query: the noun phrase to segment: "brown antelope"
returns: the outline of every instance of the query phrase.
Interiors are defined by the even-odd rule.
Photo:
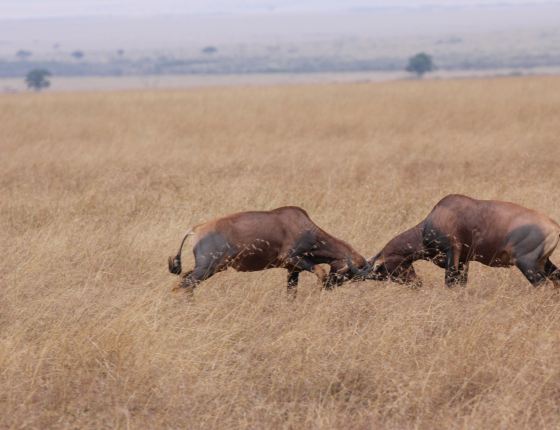
[[[191,235],[195,237],[193,251],[195,259],[195,268],[182,275],[180,286],[191,291],[197,284],[213,275],[230,267],[242,272],[259,271],[271,268],[284,268],[288,270],[288,292],[294,297],[300,272],[307,271],[314,273],[327,289],[350,279],[362,277],[370,270],[367,261],[347,243],[332,236],[317,226],[303,209],[296,207],[282,207],[269,211],[241,212],[198,225],[190,230],[184,237],[178,252],[174,258],[169,257],[169,271],[177,275],[181,275],[181,253],[185,240]],[[330,264],[330,271],[328,276],[319,264]]]
[[[478,200],[461,195],[448,195],[439,202],[422,222],[392,239],[378,254],[369,260],[372,270],[368,278],[379,280],[389,279],[403,283],[420,283],[412,264],[415,260],[428,260],[445,269],[445,282],[448,287],[456,284],[467,285],[469,261],[476,261],[491,267],[517,266],[532,285],[537,286],[550,279],[556,286],[560,286],[560,270],[549,260],[559,241],[560,226],[554,221],[543,214],[513,203],[490,200]]]

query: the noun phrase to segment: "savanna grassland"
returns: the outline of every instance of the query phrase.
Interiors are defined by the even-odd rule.
[[[223,272],[199,286],[192,302],[183,294],[170,292],[178,279],[167,272],[167,256],[175,253],[184,232],[193,224],[236,211],[300,204],[327,231],[353,244],[366,257],[373,255],[392,235],[418,222],[444,194],[454,192],[518,202],[560,219],[560,78],[511,78],[506,79],[246,88],[212,88],[181,91],[6,95],[0,97],[0,428],[187,428],[191,429],[336,428],[560,428],[560,294],[548,286],[534,290],[516,269],[489,269],[473,263],[468,288],[444,289],[442,270],[423,262],[416,265],[425,287],[418,289],[372,281],[346,285],[332,292],[321,292],[313,275],[304,273],[296,301],[286,300],[286,272],[278,269],[255,273]],[[187,249],[184,268],[194,261]]]

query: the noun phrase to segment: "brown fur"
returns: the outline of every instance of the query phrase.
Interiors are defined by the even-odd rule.
[[[303,209],[296,207],[283,207],[269,211],[257,211],[236,213],[195,226],[185,237],[195,235],[193,250],[195,257],[195,268],[183,275],[181,287],[190,288],[213,275],[230,267],[243,272],[258,271],[270,268],[284,268],[288,270],[288,290],[294,295],[300,271],[314,272],[325,287],[329,287],[340,284],[343,280],[355,277],[368,267],[367,261],[347,243],[332,236],[317,226]],[[176,258],[169,258],[169,269],[171,273],[181,274],[181,250],[185,239],[184,238]],[[328,264],[331,268],[328,276],[318,264]]]
[[[540,213],[513,203],[491,200],[477,200],[463,195],[448,195],[437,204],[426,218],[416,226],[392,239],[381,252],[369,261],[374,265],[370,279],[391,279],[406,283],[419,282],[411,263],[419,259],[429,260],[446,269],[446,284],[450,286],[457,283],[465,285],[467,281],[469,261],[476,261],[491,267],[517,266],[533,285],[538,285],[549,279],[556,285],[560,285],[560,272],[549,259],[558,244],[560,233],[560,226],[554,221]]]

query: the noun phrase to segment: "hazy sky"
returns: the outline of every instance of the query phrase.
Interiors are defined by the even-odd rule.
[[[57,17],[72,16],[113,15],[135,15],[172,14],[243,13],[276,12],[310,11],[317,12],[323,11],[354,10],[358,9],[390,6],[395,7],[414,7],[430,5],[446,6],[479,5],[486,5],[506,3],[511,4],[529,4],[560,3],[560,1],[546,0],[370,0],[158,0],[5,0],[0,0],[0,19]]]

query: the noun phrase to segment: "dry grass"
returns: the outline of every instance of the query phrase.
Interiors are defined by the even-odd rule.
[[[184,231],[194,223],[239,210],[272,208],[286,204],[303,205],[318,224],[370,256],[397,232],[421,219],[440,197],[451,191],[516,201],[560,218],[559,182],[560,78],[514,79],[295,87],[206,89],[177,92],[21,95],[0,97],[0,274],[0,428],[423,428],[558,428],[560,420],[560,300],[551,288],[533,290],[516,270],[490,269],[474,264],[467,289],[444,290],[442,271],[425,263],[417,265],[426,285],[418,291],[387,283],[350,284],[328,294],[318,290],[313,275],[305,275],[296,302],[287,303],[283,270],[247,274],[225,271],[198,287],[193,304],[170,291],[176,279],[167,273],[166,257],[174,252]]]

